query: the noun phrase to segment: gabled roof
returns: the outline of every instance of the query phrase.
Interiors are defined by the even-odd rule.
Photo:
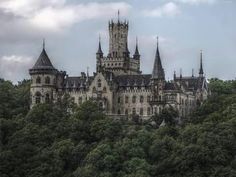
[[[46,52],[45,48],[44,47],[38,59],[32,69],[34,70],[39,69],[49,69],[53,70],[55,69],[52,64]]]

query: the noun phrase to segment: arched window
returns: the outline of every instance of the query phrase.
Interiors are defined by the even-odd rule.
[[[136,96],[133,96],[132,99],[132,103],[136,103]]]
[[[122,102],[121,101],[121,97],[118,97],[118,103]]]
[[[140,108],[140,115],[143,115],[143,108]]]
[[[107,92],[107,88],[105,87],[103,87],[103,92]]]
[[[151,111],[150,107],[148,107],[147,110],[147,115],[150,115]]]
[[[45,103],[50,103],[50,95],[47,93],[45,96]]]
[[[93,92],[96,92],[96,87],[93,87]]]
[[[101,81],[99,78],[97,84],[98,88],[100,88],[102,86]]]
[[[147,98],[148,103],[149,102],[151,101],[151,97],[149,95]]]
[[[83,101],[82,97],[79,97],[79,104],[82,104],[82,99]]]
[[[122,114],[121,113],[120,108],[118,111],[118,115]]]
[[[128,109],[126,109],[125,112],[126,115],[128,115]]]
[[[132,110],[132,114],[135,115],[136,113],[136,109],[134,107]]]
[[[128,103],[129,101],[129,97],[127,95],[125,98],[125,103]]]
[[[36,79],[36,83],[39,84],[41,83],[41,78],[38,76]]]
[[[40,104],[41,102],[41,93],[39,92],[38,91],[35,95],[35,102],[36,104]]]
[[[144,98],[141,94],[140,99],[140,103],[143,103],[144,99]]]
[[[48,75],[45,79],[45,84],[50,84],[50,77]]]
[[[99,104],[99,109],[102,110],[103,108],[103,103],[101,101]]]

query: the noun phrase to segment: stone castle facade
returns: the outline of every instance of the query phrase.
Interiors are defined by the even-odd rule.
[[[96,55],[96,71],[93,76],[82,72],[80,77],[69,77],[66,72],[57,70],[52,64],[48,56],[44,47],[36,63],[29,71],[31,78],[31,90],[32,106],[39,103],[44,103],[55,102],[67,93],[72,97],[75,103],[79,105],[88,100],[93,100],[97,102],[99,106],[107,115],[128,118],[134,115],[138,115],[144,119],[149,119],[152,115],[157,114],[165,107],[172,106],[178,111],[180,117],[185,117],[207,98],[208,92],[207,84],[202,65],[202,52],[200,56],[200,65],[199,74],[197,77],[193,75],[188,77],[183,77],[181,73],[178,78],[175,73],[172,81],[165,81],[165,73],[162,64],[157,41],[156,55],[154,59],[153,69],[151,74],[143,74],[140,70],[140,57],[137,41],[136,44],[135,53],[131,57],[128,47],[128,34],[129,24],[125,21],[120,21],[119,18],[117,22],[109,21],[109,52],[107,56],[103,54],[100,41]]]

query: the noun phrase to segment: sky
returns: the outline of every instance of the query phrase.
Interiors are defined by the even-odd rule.
[[[205,74],[207,78],[217,77],[221,79],[236,79],[236,0],[98,0],[94,1],[90,0],[0,0],[0,77],[15,82],[30,78],[28,71],[35,63],[42,50],[42,42],[45,37],[46,43],[46,50],[55,68],[66,71],[69,76],[77,76],[84,72],[89,68],[89,74],[95,73],[96,63],[96,54],[98,43],[99,35],[101,35],[102,48],[104,55],[107,55],[108,49],[108,21],[112,19],[117,20],[117,11],[120,10],[120,18],[129,21],[129,49],[132,55],[135,48],[135,43],[136,35],[138,38],[139,48],[141,56],[141,69],[145,74],[152,73],[156,47],[156,37],[159,36],[159,47],[167,81],[173,79],[173,72],[176,71],[178,76],[181,68],[183,75],[190,76],[193,68],[195,76],[198,74],[199,66],[200,50],[203,50],[203,63]]]

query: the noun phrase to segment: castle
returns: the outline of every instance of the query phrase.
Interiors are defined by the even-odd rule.
[[[47,54],[44,46],[40,55],[34,66],[28,71],[31,76],[31,94],[32,102],[31,106],[40,103],[46,103],[55,102],[61,98],[66,92],[71,96],[75,103],[79,105],[88,100],[93,100],[97,102],[99,106],[107,115],[112,116],[129,118],[133,115],[138,115],[143,119],[149,119],[152,115],[157,114],[165,107],[171,106],[177,110],[180,117],[185,117],[190,113],[207,98],[208,92],[207,84],[202,65],[202,51],[200,55],[200,63],[199,76],[182,77],[182,72],[178,78],[174,72],[174,77],[172,81],[165,81],[165,73],[162,64],[158,46],[158,41],[154,62],[153,69],[151,74],[143,74],[140,70],[140,61],[141,57],[139,51],[137,41],[136,44],[135,53],[131,57],[128,46],[128,33],[129,25],[127,21],[122,21],[118,18],[117,22],[109,21],[109,52],[107,56],[104,56],[101,46],[101,42],[99,41],[98,50],[96,54],[96,71],[92,77],[82,71],[81,76],[75,77],[69,77],[66,72],[57,70],[52,64]]]

